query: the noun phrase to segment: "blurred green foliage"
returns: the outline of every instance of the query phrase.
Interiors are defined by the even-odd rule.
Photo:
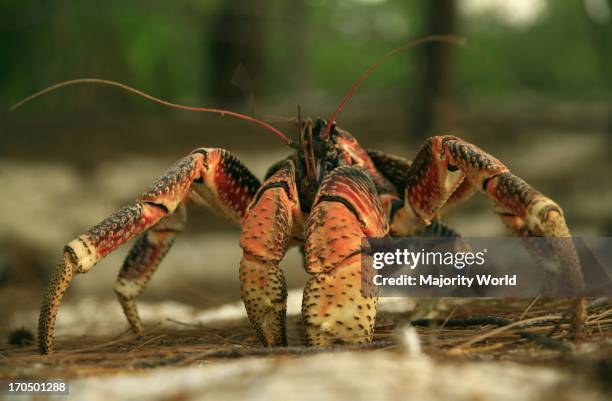
[[[209,80],[214,65],[210,51],[211,28],[218,20],[224,0],[197,0],[130,2],[119,0],[94,1],[34,0],[1,1],[0,6],[0,102],[4,108],[31,93],[55,82],[80,77],[100,77],[128,83],[161,97],[182,102],[209,104],[215,99]],[[598,18],[588,14],[584,0],[547,0],[540,16],[527,25],[505,23],[499,15],[491,12],[466,13],[463,2],[459,1],[459,31],[467,40],[467,45],[456,50],[456,92],[459,97],[484,97],[488,99],[513,99],[527,94],[562,99],[609,99],[612,88],[612,23],[609,15]],[[252,76],[258,96],[299,98],[301,93],[320,93],[338,99],[366,67],[387,51],[423,33],[422,0],[413,1],[393,0],[308,0],[292,1],[268,0],[263,7],[253,7],[254,13],[246,22],[265,32],[262,50],[263,76]],[[404,94],[414,92],[419,78],[415,60],[420,51],[413,50],[386,63],[367,81],[368,89]],[[40,107],[63,107],[62,102],[80,103],[99,102],[103,96],[95,91],[73,97],[63,96]],[[612,8],[611,0],[598,0],[608,7]],[[122,101],[138,103],[134,98]]]

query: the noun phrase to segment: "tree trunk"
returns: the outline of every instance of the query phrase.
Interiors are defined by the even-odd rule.
[[[212,70],[210,76],[210,87],[217,107],[225,107],[241,102],[245,95],[249,98],[263,87],[264,76],[265,24],[266,0],[253,1],[249,0],[227,0],[222,3],[218,16],[212,26],[210,50]],[[240,65],[244,67],[241,72],[243,76],[237,84],[232,84],[233,78]],[[244,81],[254,82],[255,88],[249,88],[250,84]]]
[[[425,137],[446,131],[453,131],[454,109],[452,96],[454,68],[454,49],[452,45],[436,43],[423,44],[423,58],[419,80],[420,84],[416,101],[416,114],[414,134],[421,137]],[[455,0],[438,0],[422,2],[424,24],[423,35],[452,34],[457,34],[457,5]]]

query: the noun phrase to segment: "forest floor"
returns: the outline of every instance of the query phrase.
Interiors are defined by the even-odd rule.
[[[0,378],[55,378],[68,380],[70,388],[69,400],[189,400],[238,399],[321,400],[368,399],[479,400],[605,400],[612,396],[612,304],[606,299],[591,300],[583,342],[573,342],[567,300],[514,301],[489,299],[476,301],[445,299],[427,307],[427,315],[438,319],[414,319],[414,300],[383,297],[374,342],[366,347],[338,346],[331,349],[303,347],[299,311],[300,291],[292,291],[289,300],[289,348],[264,349],[258,344],[239,301],[205,311],[174,302],[146,302],[140,305],[147,332],[141,339],[124,330],[126,325],[117,305],[91,297],[64,305],[58,318],[56,352],[50,356],[39,356],[34,345],[0,346]],[[12,324],[16,326],[36,319],[37,309],[13,315]],[[508,319],[523,325],[499,325],[492,317]]]

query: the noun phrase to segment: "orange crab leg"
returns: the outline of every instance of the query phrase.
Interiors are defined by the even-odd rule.
[[[443,207],[466,199],[475,190],[484,194],[492,203],[495,211],[512,232],[518,236],[570,237],[570,233],[564,219],[562,209],[553,201],[510,172],[503,163],[474,145],[454,136],[437,136],[429,139],[421,148],[408,170],[405,187],[403,204],[392,217],[391,228],[392,235],[413,235],[440,215]],[[565,242],[555,240],[555,244],[563,244],[558,250],[561,262],[559,268],[563,279],[569,280],[573,291],[579,291],[583,286],[583,279],[579,262],[574,248],[569,239]]]
[[[261,186],[245,215],[240,241],[243,252],[240,268],[241,292],[248,316],[261,342],[266,346],[274,346],[287,345],[286,328],[285,324],[287,291],[284,276],[278,265],[285,254],[291,239],[293,227],[301,227],[301,214],[295,180],[295,168],[293,162],[288,160]]]
[[[144,290],[153,274],[171,247],[178,233],[184,229],[187,217],[185,204],[181,203],[174,213],[162,219],[137,239],[127,256],[117,278],[114,289],[126,317],[134,333],[140,334],[144,331],[138,312],[135,300]]]
[[[303,317],[306,327],[308,345],[326,346],[335,342],[357,343],[368,342],[372,339],[376,314],[377,298],[361,292],[361,241],[364,236],[380,237],[388,232],[388,225],[377,198],[377,192],[372,181],[364,170],[354,167],[340,167],[328,175],[323,182],[315,199],[313,209],[307,222],[305,246],[306,270],[313,275],[305,287],[302,308]]]
[[[124,207],[65,246],[63,256],[52,276],[41,306],[38,331],[39,351],[44,354],[53,352],[53,330],[59,305],[64,294],[75,274],[86,273],[105,256],[130,239],[150,229],[146,236],[134,245],[121,271],[115,288],[133,330],[138,332],[142,329],[133,299],[141,292],[161,259],[170,246],[176,232],[180,231],[184,222],[184,211],[181,206],[188,198],[199,204],[211,207],[239,224],[260,183],[235,157],[225,150],[200,148],[180,160],[151,185],[148,190],[133,203]],[[178,210],[177,216],[167,218]]]

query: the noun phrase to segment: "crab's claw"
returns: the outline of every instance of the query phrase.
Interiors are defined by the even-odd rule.
[[[375,288],[365,287],[371,280],[364,279],[361,261],[362,238],[367,237],[381,237],[388,233],[388,224],[378,200],[375,186],[368,174],[363,169],[350,166],[344,166],[336,169],[326,177],[319,190],[306,226],[305,254],[306,258],[306,269],[312,276],[304,290],[302,309],[303,318],[306,325],[307,341],[309,345],[327,346],[337,342],[348,343],[360,343],[369,342],[373,339],[378,298]]]

